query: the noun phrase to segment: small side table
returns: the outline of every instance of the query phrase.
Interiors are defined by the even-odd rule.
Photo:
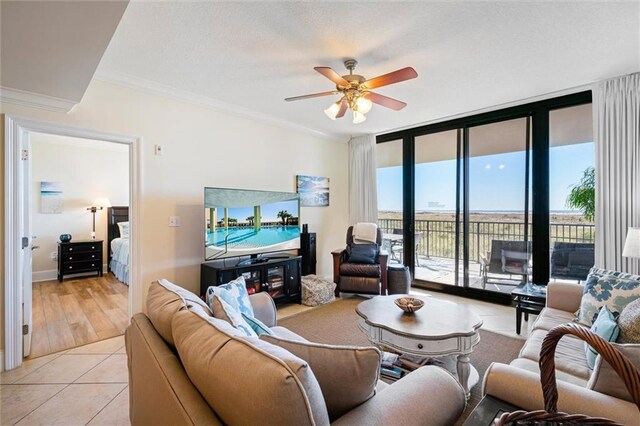
[[[520,408],[494,397],[490,395],[485,395],[480,402],[470,414],[462,426],[490,426],[494,424],[494,420],[500,417],[503,413],[520,410]]]
[[[516,333],[520,334],[521,330],[522,314],[525,316],[525,321],[528,321],[528,314],[539,314],[546,305],[546,286],[542,287],[545,290],[541,290],[540,286],[535,286],[531,284],[521,284],[512,290],[511,295],[513,296],[516,303]]]

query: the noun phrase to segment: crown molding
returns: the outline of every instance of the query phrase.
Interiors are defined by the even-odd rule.
[[[22,90],[5,87],[0,87],[0,102],[24,106],[58,112],[67,113],[78,104],[78,102],[70,100],[36,93]]]
[[[249,118],[267,124],[272,125],[318,137],[335,140],[340,139],[339,135],[331,134],[312,129],[301,125],[266,114],[211,98],[207,96],[197,94],[160,83],[125,73],[110,71],[97,71],[93,79],[115,84],[154,95],[158,95],[192,103],[212,109],[221,112],[245,118]]]

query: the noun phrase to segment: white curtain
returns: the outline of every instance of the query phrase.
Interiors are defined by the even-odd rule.
[[[622,253],[628,228],[632,226],[640,226],[640,72],[630,75],[605,81],[597,84],[593,91],[594,131],[596,150],[596,266],[631,273],[640,273],[639,260],[622,257]]]
[[[376,139],[374,135],[365,135],[359,137],[351,138],[349,142],[349,204],[350,223],[367,222],[377,223],[377,193],[376,170]]]

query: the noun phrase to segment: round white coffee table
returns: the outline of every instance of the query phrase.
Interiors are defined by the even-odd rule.
[[[431,297],[411,295],[424,301],[426,306],[412,314],[404,313],[393,301],[403,295],[392,296],[378,296],[360,303],[355,310],[360,317],[359,326],[372,344],[382,348],[389,348],[399,352],[431,357],[443,357],[453,355],[457,357],[456,371],[459,381],[465,390],[467,399],[470,395],[470,389],[480,380],[477,371],[471,364],[469,355],[480,341],[478,330],[482,324],[482,320],[466,306]]]

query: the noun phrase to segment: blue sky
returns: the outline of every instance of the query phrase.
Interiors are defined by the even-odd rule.
[[[261,205],[261,211],[262,221],[264,222],[281,221],[276,216],[279,211],[285,210],[294,216],[298,216],[298,200],[290,200],[286,201]],[[238,219],[239,222],[246,221],[246,218],[254,215],[253,207],[247,207],[243,208],[229,208],[229,217]],[[222,208],[218,214],[218,220],[222,219],[223,215]]]
[[[477,157],[472,157],[470,161],[470,210],[479,211],[524,210],[524,172],[525,152],[511,153]],[[568,210],[565,204],[571,185],[578,182],[586,168],[594,165],[594,143],[585,143],[550,148],[550,207],[551,211]],[[456,178],[456,162],[452,160],[416,164],[416,210],[445,211],[455,210]],[[402,168],[398,167],[378,168],[377,178],[378,182],[378,202],[379,210],[402,211]]]

